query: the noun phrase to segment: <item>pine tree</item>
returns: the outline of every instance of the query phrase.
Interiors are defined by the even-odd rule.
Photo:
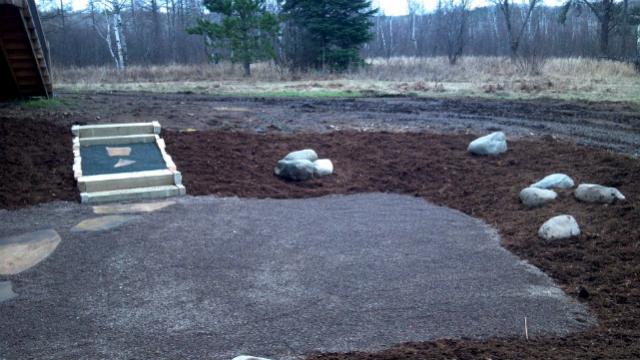
[[[266,0],[204,0],[204,5],[208,10],[221,16],[220,22],[214,22],[204,19],[200,19],[197,25],[187,30],[190,34],[204,35],[209,42],[228,50],[224,55],[235,63],[242,63],[245,76],[251,76],[251,64],[261,60],[272,59],[275,55],[273,43],[279,29],[278,17],[266,10]],[[219,52],[216,56],[223,56]]]
[[[363,63],[359,53],[361,46],[370,40],[372,36],[370,29],[373,24],[372,17],[378,9],[371,9],[371,0],[285,0],[282,10],[286,18],[305,33],[306,45],[303,50],[308,52],[304,58],[298,58],[298,66],[303,68],[311,67],[341,71]]]

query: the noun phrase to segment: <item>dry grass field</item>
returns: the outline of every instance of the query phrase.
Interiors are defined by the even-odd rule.
[[[463,57],[456,66],[451,66],[445,57],[423,58],[396,57],[388,59],[376,58],[367,60],[367,66],[356,71],[342,74],[321,72],[293,73],[269,63],[254,64],[252,78],[243,78],[241,67],[227,63],[204,65],[131,66],[120,72],[111,67],[60,68],[54,71],[56,88],[66,91],[123,91],[188,92],[217,95],[302,96],[325,97],[395,95],[450,97],[468,96],[513,99],[528,99],[546,97],[569,100],[622,101],[640,103],[640,75],[631,64],[607,60],[579,58],[556,58],[548,59],[542,63],[538,72],[534,74],[515,65],[506,57]]]

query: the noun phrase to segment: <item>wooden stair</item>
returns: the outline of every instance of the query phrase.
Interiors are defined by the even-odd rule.
[[[48,45],[43,33],[34,0],[0,0],[0,83],[4,84],[0,90],[0,99],[24,98],[33,97],[51,97],[53,92],[48,49]]]

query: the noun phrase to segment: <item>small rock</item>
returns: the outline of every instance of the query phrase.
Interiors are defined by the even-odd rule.
[[[333,173],[334,169],[333,165],[330,159],[319,159],[313,162],[315,168],[314,173],[317,176],[325,176],[330,175]]]
[[[560,173],[555,173],[545,177],[537,182],[531,185],[530,187],[545,189],[556,188],[566,189],[571,188],[575,185],[574,182],[568,175]]]
[[[314,163],[308,160],[304,159],[292,160],[288,160],[285,158],[284,160],[280,160],[275,167],[274,172],[276,175],[289,180],[298,181],[302,181],[310,179],[314,176],[315,170]]]
[[[579,289],[578,293],[578,297],[582,299],[588,299],[590,295],[588,291],[584,286],[580,286]]]
[[[623,201],[627,198],[617,189],[612,187],[607,187],[595,184],[580,184],[574,192],[574,196],[580,201],[596,203],[606,203],[610,204],[619,201]]]
[[[282,160],[307,160],[311,162],[318,160],[318,156],[316,152],[314,150],[310,149],[303,149],[305,150],[295,151],[290,153]]]
[[[270,359],[259,357],[249,356],[245,355],[241,355],[234,358],[231,360],[270,360]]]
[[[519,197],[522,203],[527,207],[535,207],[540,206],[548,202],[552,201],[557,198],[557,193],[551,190],[541,189],[539,188],[529,187],[524,189],[520,192]]]
[[[549,241],[556,240],[565,239],[580,235],[580,229],[575,219],[569,215],[559,215],[548,220],[539,228],[538,235],[542,238]]]
[[[468,147],[468,151],[473,154],[478,155],[498,155],[506,152],[507,148],[506,135],[502,132],[495,132],[488,135],[478,138],[470,143]]]

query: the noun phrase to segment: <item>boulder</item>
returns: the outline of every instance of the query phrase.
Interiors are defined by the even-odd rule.
[[[523,205],[530,208],[540,206],[548,202],[555,200],[557,196],[557,193],[551,190],[529,187],[524,189],[520,192],[519,197]]]
[[[330,175],[333,173],[334,169],[333,165],[330,159],[319,159],[313,162],[315,168],[314,173],[317,176],[325,176]]]
[[[313,162],[304,159],[298,160],[288,160],[284,159],[279,161],[274,169],[274,173],[278,176],[288,180],[297,181],[302,181],[310,179],[314,176],[315,171],[316,167],[315,167]]]
[[[580,235],[580,229],[574,217],[567,215],[559,215],[548,220],[539,228],[538,234],[540,237],[548,241],[565,239]]]
[[[231,359],[234,360],[270,360],[270,359],[259,357],[249,356],[245,355],[241,355]]]
[[[495,132],[488,135],[479,138],[471,142],[468,147],[468,151],[473,154],[478,155],[498,155],[503,153],[507,151],[507,147],[506,136],[503,132]]]
[[[290,153],[282,160],[307,160],[311,162],[318,160],[318,156],[316,152],[314,150],[310,149],[303,149],[305,150],[295,151]]]
[[[530,187],[545,189],[556,188],[566,189],[571,188],[575,185],[574,181],[566,174],[559,173],[555,173],[545,177],[537,182],[531,185]]]
[[[627,198],[617,189],[612,187],[606,187],[601,185],[593,184],[580,184],[574,192],[574,196],[581,201],[595,203],[606,203],[610,204],[619,201],[623,201]]]

